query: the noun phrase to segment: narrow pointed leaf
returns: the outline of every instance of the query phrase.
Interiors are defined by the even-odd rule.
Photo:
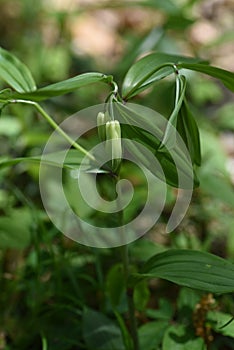
[[[28,92],[36,90],[36,85],[30,71],[28,69],[20,60],[11,53],[7,51],[0,47],[0,78],[3,80],[15,90],[21,93]]]
[[[228,293],[234,291],[234,264],[229,261],[212,254],[204,252],[192,250],[172,249],[154,256],[147,261],[143,267],[141,273],[134,275],[132,279],[136,281],[145,278],[156,278],[154,277],[162,278],[180,285],[192,288],[206,291],[214,293]]]
[[[128,100],[130,98],[136,95],[147,88],[155,82],[173,73],[174,71],[173,65],[182,62],[193,63],[203,61],[200,59],[168,54],[157,52],[159,53],[153,53],[146,56],[137,61],[134,65],[131,66],[124,79],[122,90],[123,98]]]
[[[89,165],[89,163],[85,164],[83,163],[83,159],[84,155],[83,155],[79,152],[76,150],[70,150],[67,154],[65,160],[63,164],[59,161],[61,159],[61,155],[64,155],[64,152],[56,152],[48,154],[42,158],[42,156],[26,157],[22,157],[10,159],[1,159],[0,162],[0,169],[3,168],[8,167],[19,164],[20,163],[35,163],[39,164],[41,163],[46,164],[51,166],[68,168],[69,169],[77,169],[77,168],[81,163],[81,161],[83,165]]]
[[[234,73],[226,70],[215,67],[200,63],[199,63],[182,62],[177,64],[178,69],[184,68],[187,69],[200,72],[211,76],[218,79],[230,90],[234,92]]]
[[[198,181],[196,175],[193,171],[191,165],[191,161],[188,156],[180,146],[175,145],[174,149],[170,151],[166,149],[162,151],[158,151],[159,146],[163,136],[163,130],[165,130],[166,119],[159,119],[155,113],[152,115],[144,110],[135,110],[128,105],[123,105],[117,102],[116,107],[119,113],[118,118],[121,124],[122,137],[127,139],[130,141],[126,145],[128,150],[136,159],[139,162],[143,165],[156,176],[170,185],[174,187],[180,187],[181,185],[178,181],[178,171],[184,178],[183,188],[190,188],[192,182],[194,187],[198,186]],[[142,147],[138,147],[137,143],[144,146],[152,153],[152,157],[156,158],[154,163],[153,158],[148,159],[147,154]],[[159,162],[163,171],[163,175],[157,164],[157,160]],[[165,121],[162,125],[160,124],[162,120]]]
[[[168,122],[163,139],[160,145],[159,149],[161,149],[165,147],[168,149],[170,149],[175,146],[176,140],[176,130],[178,115],[184,99],[186,86],[186,79],[184,76],[180,76],[177,78],[179,83],[178,86],[178,93],[179,97],[171,114],[169,118]]]
[[[112,80],[112,76],[107,76],[101,73],[95,72],[88,72],[90,73],[85,73],[63,81],[53,84],[47,86],[30,93],[22,94],[13,93],[11,98],[19,98],[27,100],[38,101],[46,100],[47,99],[72,92],[79,88],[83,87],[87,85],[99,82],[110,83]]]
[[[125,323],[125,321],[121,315],[118,311],[114,311],[114,313],[122,334],[122,337],[125,348],[125,350],[133,350],[132,339],[129,333],[129,331]]]
[[[199,166],[201,165],[201,152],[200,139],[199,130],[196,122],[186,100],[184,100],[177,119],[177,129],[180,135],[184,141],[188,149],[192,162]]]

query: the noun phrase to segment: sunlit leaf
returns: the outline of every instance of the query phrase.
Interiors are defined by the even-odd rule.
[[[177,66],[179,70],[180,69],[183,68],[191,70],[200,72],[211,76],[220,80],[229,90],[234,91],[234,73],[223,69],[200,63],[179,62]]]
[[[161,79],[173,73],[175,69],[172,65],[177,64],[180,62],[184,62],[193,63],[203,61],[200,59],[168,54],[157,52],[158,53],[153,53],[146,56],[137,61],[136,63],[131,66],[124,79],[122,89],[123,98],[128,100],[130,98],[136,95],[140,92],[147,88],[151,85],[156,81]]]
[[[40,101],[48,99],[57,96],[61,95],[66,94],[84,86],[95,83],[100,82],[110,83],[112,80],[112,76],[107,76],[101,73],[95,72],[88,72],[90,73],[85,73],[63,81],[53,84],[47,86],[30,93],[21,94],[13,93],[11,98],[20,98],[25,100]]]
[[[36,85],[30,71],[28,69],[20,60],[11,53],[7,51],[0,47],[0,78],[3,80],[14,89],[20,93],[33,91],[36,90]]]

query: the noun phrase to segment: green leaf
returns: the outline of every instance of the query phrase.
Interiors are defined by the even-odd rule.
[[[179,318],[180,319],[184,320],[185,319],[190,319],[191,321],[193,311],[195,307],[195,306],[199,301],[201,298],[200,291],[195,290],[185,287],[181,287],[179,293],[177,300],[177,306]]]
[[[169,30],[183,31],[185,30],[195,22],[195,19],[193,19],[186,17],[182,14],[174,14],[176,15],[171,15],[167,20],[165,24],[165,28],[166,30],[171,29]]]
[[[204,341],[202,338],[198,337],[194,337],[193,333],[183,325],[172,325],[172,326],[168,328],[165,334],[163,341],[163,345],[162,350],[167,350],[171,349],[176,350],[205,350],[205,346]]]
[[[179,69],[183,68],[204,73],[218,79],[230,90],[234,92],[234,73],[229,71],[225,70],[215,67],[200,63],[195,63],[184,62],[176,64],[178,69]]]
[[[201,59],[168,54],[157,52],[159,53],[153,53],[146,56],[137,61],[134,65],[131,66],[124,79],[122,89],[123,98],[127,100],[132,97],[136,95],[147,88],[155,82],[171,74],[175,71],[174,64],[178,64],[180,62],[185,62],[192,63],[201,61]]]
[[[150,294],[147,281],[143,280],[135,286],[134,291],[133,297],[134,299],[134,303],[138,311],[144,311],[146,307],[149,300]]]
[[[234,196],[233,187],[229,173],[226,166],[228,159],[227,155],[224,150],[222,144],[215,134],[214,136],[212,133],[201,130],[201,140],[203,159],[205,159],[202,166],[199,170],[199,177],[201,181],[201,188],[202,192],[207,193],[215,200],[219,199],[230,206],[234,208]]]
[[[209,311],[207,317],[207,319],[209,323],[211,322],[212,329],[216,330],[215,331],[215,332],[223,334],[224,336],[228,336],[234,338],[234,325],[233,316],[229,314],[224,313],[219,311]],[[229,321],[233,320],[232,321],[232,322]],[[224,325],[227,324],[226,326]]]
[[[202,175],[203,171],[208,177],[209,174],[213,176],[219,174],[229,178],[229,173],[227,169],[226,165],[228,158],[221,141],[217,136],[216,131],[215,133],[211,130],[207,130],[203,129],[200,129],[201,141],[201,146],[203,157],[205,161],[199,171]]]
[[[114,311],[114,313],[118,322],[120,329],[121,329],[123,341],[125,346],[125,350],[133,350],[133,345],[132,338],[129,333],[129,331],[122,316],[116,311]]]
[[[177,130],[185,143],[190,155],[192,162],[199,166],[201,165],[201,152],[200,139],[199,130],[196,122],[186,100],[187,99],[184,99],[177,120]]]
[[[226,103],[219,108],[215,111],[215,121],[218,126],[219,130],[231,130],[233,133],[234,129],[234,120],[233,116],[234,104],[234,100],[233,102],[227,103]]]
[[[118,306],[121,297],[123,292],[125,283],[124,282],[124,277],[122,264],[115,264],[117,265],[112,266],[110,270],[108,272],[106,279],[106,290],[110,298],[111,302],[111,303],[114,308]]]
[[[178,114],[180,110],[184,99],[186,86],[186,78],[183,76],[178,76],[176,82],[176,93],[178,96],[176,100],[175,106],[169,118],[167,126],[164,134],[163,139],[159,147],[159,151],[161,149],[167,150],[170,149],[174,147],[176,142],[176,128],[177,124]]]
[[[141,326],[139,329],[139,336],[140,350],[155,350],[160,344],[162,340],[164,334],[168,326],[168,321],[153,321]],[[173,348],[169,348],[167,350],[171,349]]]
[[[101,73],[95,72],[88,72],[90,73],[85,73],[63,81],[53,84],[47,86],[39,89],[30,93],[20,94],[14,93],[10,96],[15,99],[20,98],[26,100],[36,101],[40,101],[48,99],[57,96],[65,94],[74,91],[79,88],[91,84],[99,82],[111,83],[112,79],[112,76],[107,76]]]
[[[135,62],[138,57],[146,52],[149,52],[155,50],[163,36],[164,32],[164,28],[158,26],[147,32],[145,33],[143,37],[142,36],[132,37],[127,48],[123,55],[121,60],[121,64],[118,68],[118,71],[122,79],[131,65]]]
[[[213,171],[213,169],[210,169],[210,173],[201,172],[201,177],[200,175],[201,183],[201,190],[205,193],[209,194],[209,196],[211,196],[216,200],[218,199],[225,203],[231,207],[234,208],[234,198],[233,185],[230,178],[229,178],[224,174]]]
[[[154,242],[148,239],[143,236],[142,238],[137,240],[130,245],[129,249],[131,260],[135,260],[138,262],[143,262],[145,261],[157,253],[162,253],[160,252],[167,250],[164,246]]]
[[[81,322],[80,311],[76,305],[69,304],[68,302],[60,300],[55,302],[52,308],[45,306],[40,316],[40,320],[38,319],[33,322],[33,327],[27,328],[27,329],[32,331],[33,335],[31,338],[32,343],[35,338],[36,334],[40,333],[44,334],[47,339],[48,345],[48,349],[65,350],[71,350],[71,348],[80,348],[80,340],[82,336],[81,331]],[[35,282],[32,278],[27,281],[27,288],[32,291],[35,286]],[[40,293],[46,293],[47,287],[41,286]],[[68,294],[67,293],[65,288],[61,287],[61,292],[64,296]],[[34,295],[29,297],[29,302],[34,302]]]
[[[148,317],[150,318],[157,319],[168,320],[168,321],[172,319],[174,311],[173,307],[169,300],[165,298],[160,298],[158,302],[159,305],[157,309],[149,309],[147,308],[145,312]]]
[[[0,102],[3,103],[7,101],[9,97],[10,95],[11,97],[12,90],[9,88],[7,88],[0,91]]]
[[[162,278],[183,286],[215,293],[228,293],[234,291],[234,264],[226,260],[212,254],[193,250],[174,249],[161,253],[154,256],[146,262],[142,269],[141,273],[132,276],[132,282],[146,278]]]
[[[154,112],[153,114],[137,105],[137,111],[134,104],[124,105],[116,102],[115,106],[117,110],[119,120],[121,124],[122,137],[128,140],[130,142],[125,142],[125,146],[136,159],[136,161],[141,163],[143,165],[156,176],[164,181],[165,179],[168,184],[175,187],[184,186],[183,188],[191,188],[191,184],[198,185],[198,181],[192,168],[191,161],[184,149],[182,149],[180,144],[176,144],[172,150],[162,149],[164,150],[158,150],[160,142],[163,138],[163,131],[166,127],[166,119],[163,126],[162,124],[162,117],[157,119],[157,114]],[[178,184],[178,171],[183,179],[183,184]],[[152,155],[149,160],[149,156],[148,149]],[[160,163],[162,170],[158,166],[158,162]],[[145,146],[145,150],[141,145]]]
[[[10,167],[11,166],[16,165],[23,162],[30,163],[35,163],[39,164],[41,163],[46,164],[51,166],[68,168],[69,169],[77,169],[78,167],[81,163],[81,161],[83,165],[89,165],[89,163],[84,163],[83,158],[85,156],[78,151],[73,149],[68,151],[65,158],[64,163],[62,163],[59,161],[64,154],[64,151],[60,151],[52,153],[47,154],[42,157],[43,156],[26,157],[22,157],[10,159],[1,159],[0,162],[0,168]]]
[[[28,209],[22,208],[24,209],[16,209],[11,212],[9,216],[1,217],[0,220],[0,247],[6,249],[25,249],[30,243],[31,235],[30,231],[30,227],[32,223],[32,217]]]
[[[36,90],[36,85],[30,71],[28,69],[22,62],[11,53],[7,51],[0,47],[0,78],[17,91],[21,93],[28,92]]]
[[[0,160],[0,169],[3,168],[10,167],[16,165],[20,163],[33,163],[40,164],[41,162],[41,158],[40,156],[36,157],[21,157],[10,159],[5,158]],[[46,161],[43,163],[53,166],[57,166],[61,167],[61,164],[56,163],[54,162]],[[65,165],[64,167],[66,167]]]
[[[83,335],[87,349],[92,350],[125,350],[124,343],[123,345],[122,335],[120,330],[114,322],[101,313],[90,309],[85,308],[83,315]]]

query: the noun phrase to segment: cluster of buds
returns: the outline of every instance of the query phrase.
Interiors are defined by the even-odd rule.
[[[119,121],[115,120],[111,120],[110,116],[109,116],[108,112],[103,113],[99,111],[97,118],[98,134],[101,141],[105,141],[106,143],[105,147],[108,155],[111,160],[111,166],[113,171],[115,172],[118,170],[121,163],[122,154],[121,135],[121,129]]]

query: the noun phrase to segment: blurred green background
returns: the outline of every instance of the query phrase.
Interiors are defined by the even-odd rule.
[[[84,72],[97,71],[114,75],[115,80],[120,83],[132,63],[139,57],[153,50],[169,53],[197,56],[207,59],[215,66],[234,71],[234,2],[230,0],[123,1],[65,0],[0,0],[0,46],[14,53],[29,67],[39,87],[68,78]],[[82,305],[108,311],[108,298],[106,290],[106,278],[110,265],[116,262],[118,254],[110,250],[96,250],[81,246],[67,239],[52,225],[44,212],[39,193],[37,165],[22,164],[0,171],[0,350],[14,350],[43,349],[53,349],[60,350],[86,349],[82,333]],[[132,259],[137,264],[154,253],[171,247],[198,249],[211,252],[234,261],[234,99],[230,92],[215,80],[199,74],[189,73],[188,98],[192,105],[201,133],[203,163],[198,172],[200,187],[195,190],[192,203],[184,220],[172,235],[164,235],[165,223],[173,206],[175,190],[170,189],[165,209],[159,225],[148,233],[146,244],[143,239],[133,244],[130,249]],[[3,110],[0,120],[0,154],[2,158],[40,155],[52,129],[29,107],[12,105]],[[74,93],[50,100],[44,106],[58,123],[67,116],[85,107],[103,102],[108,93],[108,89],[93,84]],[[157,83],[154,88],[137,96],[133,101],[153,108],[166,115],[170,107],[170,81]],[[151,303],[157,309],[162,294],[174,310],[179,288],[164,281],[155,288],[151,286]],[[234,301],[232,295],[217,298],[220,310],[234,315]],[[234,349],[229,340],[219,340],[220,335],[216,335],[213,349],[221,349],[218,344],[226,344],[225,349]],[[4,84],[0,80],[0,88],[5,88]]]

